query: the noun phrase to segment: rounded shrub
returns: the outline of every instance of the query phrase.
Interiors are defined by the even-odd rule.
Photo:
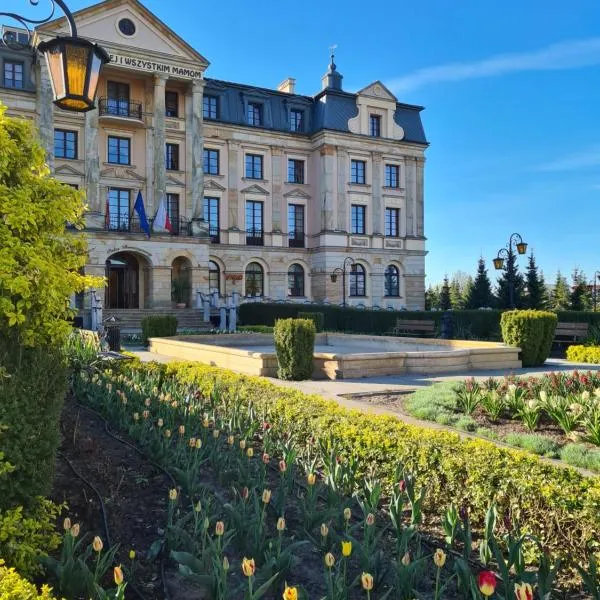
[[[555,313],[545,311],[527,310],[511,310],[503,313],[501,317],[502,340],[508,345],[521,348],[521,357],[523,366],[528,367],[542,365],[549,355],[558,319]]]
[[[278,378],[288,380],[302,380],[311,378],[313,368],[313,359],[315,336],[316,331],[314,321],[306,319],[280,319],[275,323],[274,334],[274,340],[278,363]]]

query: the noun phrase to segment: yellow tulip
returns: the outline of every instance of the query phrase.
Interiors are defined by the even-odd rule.
[[[446,555],[443,550],[438,548],[435,552],[433,556],[433,559],[435,564],[438,568],[442,568],[444,565],[446,561]]]
[[[265,489],[262,494],[262,501],[264,504],[268,504],[270,502],[271,496],[271,492],[269,489]]]
[[[92,543],[93,550],[97,552],[101,552],[103,548],[103,543],[100,537],[99,536],[95,536]]]
[[[202,440],[199,438],[197,438],[195,442],[195,447],[196,449],[200,449],[202,446]]]
[[[344,557],[348,557],[351,555],[352,551],[352,542],[350,541],[343,541],[341,542],[342,550],[342,554]]]
[[[283,517],[279,517],[276,527],[279,532],[281,532],[285,530],[286,524],[285,520]]]
[[[224,534],[224,530],[225,526],[223,521],[217,521],[215,528],[215,534],[220,537]]]
[[[335,559],[334,555],[330,552],[328,552],[325,556],[324,560],[325,564],[328,568],[332,568],[333,567],[335,563]]]
[[[71,528],[71,521],[69,517],[66,517],[63,522],[63,527],[65,531],[69,531]]]
[[[528,583],[515,584],[515,593],[517,600],[533,600],[533,593],[532,586]]]
[[[172,502],[173,501],[177,500],[178,493],[176,488],[174,488],[169,490],[169,498]]]
[[[113,571],[114,575],[114,580],[116,585],[119,586],[122,584],[124,579],[123,574],[121,567],[122,566],[115,566]]]
[[[296,587],[289,587],[286,582],[283,596],[283,600],[297,600],[298,598],[298,591]]]
[[[253,448],[252,447],[248,447],[250,448],[247,448],[246,453],[248,458],[252,458],[254,454]]]
[[[71,528],[70,532],[73,538],[78,537],[78,536],[80,532],[80,525],[77,523],[76,522]]]
[[[401,561],[404,566],[408,566],[409,565],[411,561],[409,552],[406,552],[403,556],[401,560]]]
[[[309,486],[314,486],[316,482],[316,475],[313,473],[309,473],[307,476],[307,482]]]
[[[255,562],[253,558],[249,559],[244,556],[242,563],[242,568],[243,574],[247,577],[252,577],[255,572]]]
[[[343,512],[344,519],[347,521],[349,521],[351,517],[351,512],[350,508],[345,508]]]
[[[239,445],[239,446],[241,450],[245,450],[246,446],[246,441],[244,440],[240,440]]]
[[[134,559],[135,561],[136,554],[135,550],[131,549],[129,552],[129,559],[133,561]]]
[[[229,561],[226,555],[223,558],[223,569],[224,571],[228,571],[230,567]]]
[[[325,538],[326,537],[328,536],[329,530],[328,526],[324,523],[321,526],[320,530],[321,536]]]
[[[373,582],[373,577],[370,573],[363,572],[361,576],[361,583],[364,590],[369,591],[373,589],[374,581]]]

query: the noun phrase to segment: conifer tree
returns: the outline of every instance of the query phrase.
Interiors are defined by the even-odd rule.
[[[518,270],[518,266],[516,262],[516,256],[511,247],[508,252],[508,256],[505,260],[505,267],[501,275],[497,281],[497,289],[498,307],[503,309],[512,308],[523,308],[523,300],[525,283],[522,275]],[[510,289],[509,282],[512,275],[513,285],[513,306],[511,306],[510,295]]]
[[[566,277],[562,276],[560,269],[557,273],[555,283],[551,295],[551,308],[554,310],[568,310],[570,306],[570,289]]]
[[[543,280],[543,276],[540,276],[533,252],[530,253],[526,275],[526,291],[524,301],[525,306],[530,309],[535,309],[540,310],[546,308],[547,304],[547,299],[545,287]]]
[[[440,294],[440,309],[444,311],[449,310],[452,308],[450,292],[450,288],[448,278],[446,275],[444,279]]]
[[[486,308],[494,306],[495,300],[493,295],[491,283],[489,279],[484,259],[480,257],[478,264],[477,274],[473,284],[470,288],[467,295],[465,307],[469,309]]]
[[[572,290],[570,296],[570,310],[579,311],[589,310],[591,305],[591,296],[587,280],[583,272],[576,268],[575,268],[572,275]]]

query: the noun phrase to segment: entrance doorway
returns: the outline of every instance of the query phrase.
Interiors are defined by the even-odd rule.
[[[146,294],[144,293],[147,281],[147,271],[143,267],[140,260],[133,254],[124,252],[112,255],[106,262],[106,274],[107,286],[105,296],[105,308],[112,309],[137,309],[142,308]]]

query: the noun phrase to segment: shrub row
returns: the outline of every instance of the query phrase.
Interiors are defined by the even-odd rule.
[[[314,437],[333,442],[341,453],[358,459],[360,473],[370,473],[391,486],[397,464],[402,463],[427,486],[425,509],[429,517],[439,517],[440,508],[453,502],[469,509],[476,515],[484,515],[491,499],[495,497],[501,509],[510,511],[524,531],[538,536],[548,548],[568,561],[577,560],[582,562],[600,534],[600,478],[587,478],[575,471],[549,465],[524,452],[502,448],[483,440],[462,439],[456,434],[407,425],[394,417],[371,415],[342,408],[334,402],[275,385],[259,378],[239,375],[226,370],[193,363],[172,363],[165,365],[136,363],[132,367],[146,373],[157,370],[164,377],[173,377],[182,383],[194,385],[205,396],[219,390],[227,394],[237,394],[244,403],[250,404],[279,430],[285,431],[300,444]]]
[[[527,310],[515,310],[503,312],[501,319],[502,335],[504,343],[521,348],[521,356],[523,367],[541,366],[549,356],[558,319],[555,313],[545,311]]]
[[[436,336],[439,334],[443,313],[438,311],[395,311],[348,308],[332,305],[314,305],[263,303],[247,303],[240,306],[240,320],[247,325],[273,325],[278,318],[298,318],[300,313],[323,313],[324,329],[331,331],[338,331],[384,335],[391,332],[397,319],[414,320],[434,320],[436,327]],[[459,339],[501,340],[501,330],[500,321],[503,310],[462,310],[460,311],[450,311],[453,337]],[[587,322],[592,327],[600,327],[600,314],[587,311],[560,311],[555,313],[559,322]]]
[[[171,315],[154,315],[143,318],[141,323],[143,343],[148,345],[148,339],[152,337],[167,337],[176,335],[178,322],[176,317]]]
[[[600,346],[571,345],[567,348],[566,359],[572,362],[578,362],[594,364],[600,364]]]
[[[324,313],[320,312],[304,312],[300,311],[296,314],[298,319],[307,319],[312,320],[314,324],[316,332],[322,332],[324,328],[325,317]]]
[[[39,592],[34,584],[28,582],[17,573],[14,568],[8,568],[0,564],[0,598],[8,600],[55,600],[51,588],[45,584]]]

